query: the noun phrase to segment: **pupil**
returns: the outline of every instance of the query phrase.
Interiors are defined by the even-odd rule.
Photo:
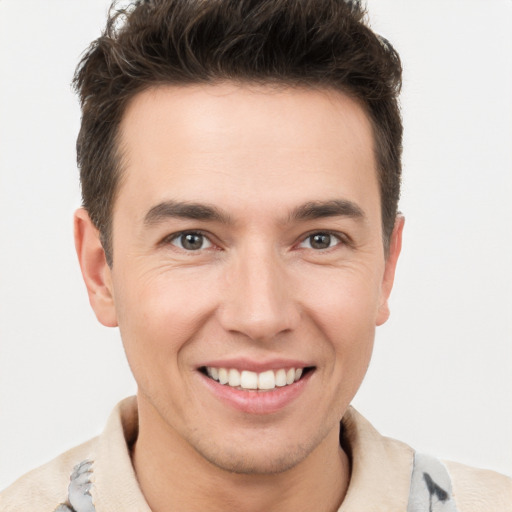
[[[320,249],[324,249],[329,247],[330,246],[331,236],[328,234],[316,234],[311,237],[311,244],[313,248]]]
[[[192,234],[188,233],[190,234],[182,235],[182,244],[185,249],[196,250],[200,249],[202,245],[202,235],[196,234]]]

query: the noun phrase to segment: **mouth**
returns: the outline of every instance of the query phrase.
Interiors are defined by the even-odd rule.
[[[294,384],[303,379],[310,373],[314,371],[314,367],[299,367],[272,369],[260,372],[256,372],[247,370],[241,370],[234,368],[203,366],[198,370],[210,379],[220,384],[237,390],[257,392],[266,392],[274,390],[277,388],[285,388]]]

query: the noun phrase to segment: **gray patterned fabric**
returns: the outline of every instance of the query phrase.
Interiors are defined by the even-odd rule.
[[[429,456],[415,453],[407,512],[458,512],[452,496],[452,490],[451,479],[446,468],[439,460]],[[93,462],[89,460],[84,460],[75,467],[71,475],[68,490],[68,504],[60,504],[54,512],[96,512],[90,492],[93,467]]]
[[[458,512],[452,494],[452,488],[451,479],[446,468],[438,459],[425,455],[416,453],[414,457],[414,461],[407,512]]]
[[[92,502],[92,497],[89,491],[92,485],[91,481],[93,461],[85,460],[74,467],[73,471],[70,477],[70,483],[68,489],[68,504],[62,504],[53,512],[95,512],[95,508]]]

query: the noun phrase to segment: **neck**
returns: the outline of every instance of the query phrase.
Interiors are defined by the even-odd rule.
[[[215,466],[203,458],[179,435],[157,421],[147,421],[144,414],[139,415],[139,435],[132,452],[133,463],[139,484],[152,512],[168,512],[176,510],[183,512],[242,510],[246,512],[258,512],[262,510],[269,512],[295,512],[315,510],[320,512],[335,512],[343,501],[348,485],[350,474],[349,459],[340,446],[338,429],[331,432],[305,459],[289,470],[275,474],[241,474],[229,472]]]

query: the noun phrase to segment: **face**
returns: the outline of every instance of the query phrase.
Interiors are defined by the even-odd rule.
[[[140,425],[163,433],[222,469],[238,472],[261,473],[285,471],[305,460],[338,435],[340,419],[363,379],[371,356],[375,327],[387,320],[387,302],[399,250],[400,224],[395,231],[387,260],[383,249],[379,193],[370,122],[359,104],[339,92],[225,84],[219,85],[156,88],[137,95],[129,106],[121,125],[124,171],[113,212],[113,266],[97,272],[96,284],[103,283],[101,291],[90,296],[100,322],[119,326],[129,362],[139,388]]]

